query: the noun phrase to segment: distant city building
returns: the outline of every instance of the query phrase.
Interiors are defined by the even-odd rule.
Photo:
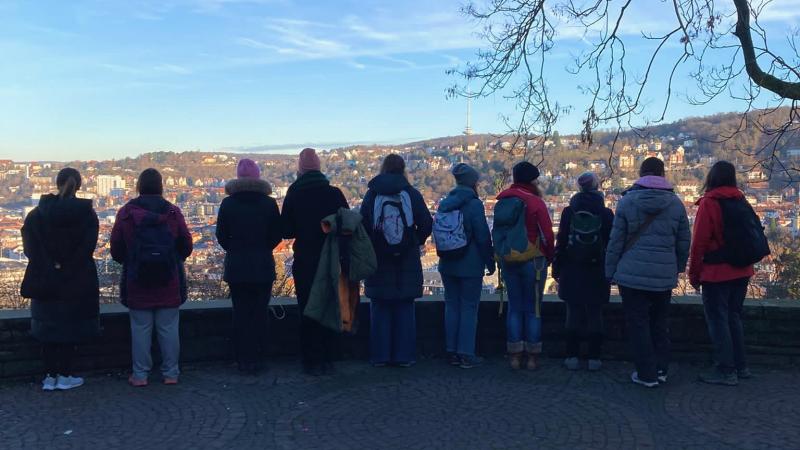
[[[126,183],[124,179],[120,176],[116,175],[100,175],[96,177],[97,191],[97,195],[100,197],[105,197],[109,195],[113,189],[120,189],[124,190],[126,187]]]

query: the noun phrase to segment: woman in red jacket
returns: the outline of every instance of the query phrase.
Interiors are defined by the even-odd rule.
[[[710,170],[704,188],[704,196],[697,201],[699,208],[695,219],[693,238],[691,247],[689,276],[692,286],[698,290],[702,287],[702,295],[709,334],[714,346],[714,357],[716,368],[709,373],[700,375],[700,381],[712,384],[736,385],[740,379],[752,376],[746,366],[742,319],[743,302],[746,296],[749,280],[754,274],[753,266],[735,267],[727,263],[711,264],[703,262],[706,255],[724,247],[723,232],[725,225],[719,200],[729,199],[746,202],[744,195],[737,187],[735,167],[729,162],[719,161]]]

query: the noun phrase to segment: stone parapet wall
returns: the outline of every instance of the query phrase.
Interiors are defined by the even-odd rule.
[[[745,312],[745,327],[750,361],[755,364],[794,365],[800,363],[800,301],[752,301],[747,304]],[[229,300],[186,303],[181,312],[182,361],[195,362],[231,359],[231,313]],[[130,341],[128,317],[125,308],[118,305],[103,305],[101,311],[102,337],[79,347],[76,369],[80,371],[104,371],[127,368],[130,364]],[[29,376],[41,373],[40,346],[29,336],[30,322],[28,310],[0,310],[0,378]],[[671,308],[671,328],[675,361],[709,361],[710,348],[702,307],[696,298],[676,298]],[[298,316],[296,303],[291,299],[274,299],[269,329],[269,354],[274,357],[295,355],[298,351]],[[420,358],[440,356],[444,350],[444,303],[440,297],[427,297],[417,302],[418,349]],[[503,318],[498,317],[499,297],[487,295],[481,301],[478,331],[478,353],[485,355],[502,354],[505,350],[505,327]],[[559,357],[563,355],[562,333],[565,310],[563,302],[548,297],[542,307],[544,347],[545,356]],[[609,359],[624,359],[628,356],[622,307],[616,298],[605,310],[607,339],[604,355]],[[355,335],[342,337],[340,357],[366,359],[369,333],[369,303],[360,305],[360,327]]]

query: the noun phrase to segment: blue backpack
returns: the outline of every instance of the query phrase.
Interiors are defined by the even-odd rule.
[[[149,287],[162,287],[167,285],[174,277],[178,267],[178,260],[175,248],[175,238],[171,232],[167,222],[162,216],[152,212],[147,214],[140,224],[136,225],[134,241],[134,246],[127,261],[128,275],[130,280],[142,286]]]

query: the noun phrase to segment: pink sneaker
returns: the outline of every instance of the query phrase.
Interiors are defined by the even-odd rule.
[[[136,387],[145,387],[148,385],[148,381],[146,379],[144,380],[140,380],[135,378],[131,375],[128,380],[128,382],[131,386]]]
[[[178,379],[176,378],[164,378],[163,383],[165,385],[177,385],[178,383]]]

